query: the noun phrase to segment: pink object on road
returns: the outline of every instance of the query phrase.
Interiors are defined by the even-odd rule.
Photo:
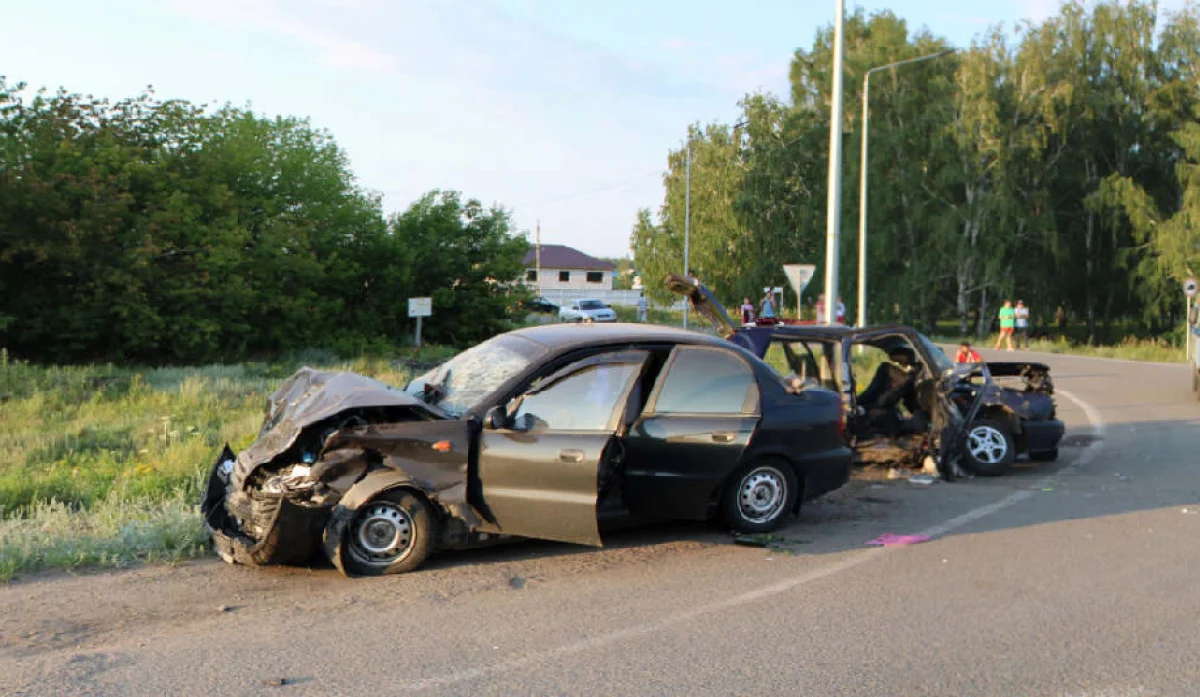
[[[899,546],[916,544],[925,542],[931,539],[928,535],[898,535],[890,533],[886,533],[866,543],[867,545],[882,546]]]

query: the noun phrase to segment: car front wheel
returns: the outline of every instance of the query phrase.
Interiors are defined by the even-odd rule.
[[[404,573],[417,568],[434,549],[439,523],[429,503],[413,492],[402,490],[387,491],[359,507],[346,531],[343,541],[347,570],[354,575],[378,575]]]
[[[724,517],[732,530],[742,533],[763,533],[776,529],[792,509],[799,493],[799,483],[790,465],[777,461],[757,461],[746,465],[731,478],[723,497]]]
[[[1005,426],[995,421],[987,420],[980,420],[973,423],[967,433],[964,447],[963,470],[982,476],[997,476],[1002,474],[1011,466],[1015,459],[1015,447],[1013,438]]]

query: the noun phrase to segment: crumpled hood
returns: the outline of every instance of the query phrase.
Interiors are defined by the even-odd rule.
[[[306,427],[350,409],[374,407],[415,407],[433,415],[433,411],[425,403],[410,395],[373,379],[347,371],[338,372],[317,370],[306,366],[302,368],[282,384],[269,398],[265,419],[256,441],[238,455],[233,475],[233,483],[239,490],[243,486],[246,478],[258,467],[270,461],[287,450]]]

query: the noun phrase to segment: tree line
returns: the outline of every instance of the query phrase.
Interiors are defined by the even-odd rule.
[[[1053,17],[1012,28],[995,27],[944,57],[877,72],[871,79],[869,138],[869,315],[872,322],[901,321],[929,329],[952,319],[963,334],[986,332],[1002,299],[1019,297],[1032,307],[1035,324],[1052,329],[1078,324],[1088,341],[1112,340],[1125,331],[1160,335],[1177,329],[1184,311],[1181,283],[1200,269],[1200,7],[1192,0],[1176,13],[1159,13],[1155,2],[1112,0],[1091,5],[1067,1]],[[824,27],[809,48],[797,49],[790,65],[791,100],[760,93],[743,98],[738,127],[723,122],[691,127],[691,267],[723,298],[758,297],[763,286],[783,284],[781,263],[817,263],[818,273],[805,297],[811,302],[823,282],[833,27]],[[954,48],[927,30],[911,32],[905,21],[886,10],[867,16],[860,9],[845,20],[845,68],[841,288],[853,318],[858,257],[856,241],[863,74],[874,67]],[[669,152],[664,201],[656,214],[640,210],[630,238],[637,267],[649,279],[679,268],[683,251],[685,155],[683,146]]]
[[[514,229],[508,212],[450,192],[431,191],[401,213],[385,217],[379,198],[357,185],[344,154],[330,135],[300,118],[270,118],[229,106],[212,110],[180,100],[159,100],[151,91],[116,102],[62,91],[29,95],[24,86],[0,79],[0,345],[18,357],[47,362],[104,360],[161,363],[227,361],[316,346],[346,353],[390,349],[410,338],[407,297],[432,295],[434,312],[422,330],[427,341],[463,345],[511,327],[521,293],[501,282],[520,277],[527,242]]]

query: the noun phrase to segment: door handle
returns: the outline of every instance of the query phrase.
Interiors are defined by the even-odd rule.
[[[728,443],[734,441],[735,433],[728,431],[716,431],[711,434],[713,442]]]
[[[584,453],[582,450],[568,449],[560,450],[558,456],[560,461],[568,463],[581,463],[584,459]]]

